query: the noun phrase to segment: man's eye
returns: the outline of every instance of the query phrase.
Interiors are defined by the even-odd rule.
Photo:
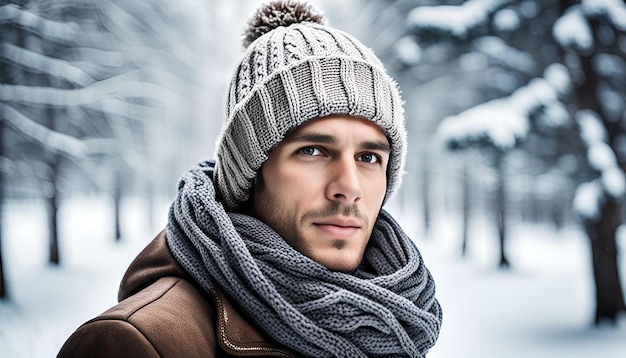
[[[377,163],[381,160],[380,159],[377,155],[369,153],[365,154],[363,154],[358,157],[358,160],[364,162],[374,164],[372,163]]]
[[[315,147],[306,147],[301,149],[300,148],[300,153],[305,154],[303,155],[315,156],[323,154],[319,151],[321,150]]]

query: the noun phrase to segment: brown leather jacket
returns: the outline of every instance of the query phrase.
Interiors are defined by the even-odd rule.
[[[223,293],[215,289],[207,295],[178,263],[172,255],[167,244],[163,231],[142,251],[129,267],[122,281],[118,295],[119,303],[99,316],[83,324],[68,338],[57,357],[266,357],[296,357],[296,355],[261,333],[227,298]]]

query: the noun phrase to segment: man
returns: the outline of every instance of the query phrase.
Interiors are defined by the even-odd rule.
[[[118,305],[80,327],[62,347],[59,357],[220,357],[224,356],[325,357],[424,357],[438,337],[442,317],[432,278],[415,246],[382,206],[399,185],[406,148],[402,106],[398,89],[371,51],[351,36],[322,24],[322,18],[312,7],[292,1],[277,1],[261,8],[250,22],[245,39],[248,49],[233,75],[228,97],[227,120],[217,147],[215,162],[203,162],[182,177],[166,229],[131,264],[120,286]]]

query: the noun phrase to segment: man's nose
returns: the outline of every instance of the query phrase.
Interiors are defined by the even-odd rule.
[[[344,158],[339,158],[332,167],[332,173],[330,173],[330,180],[327,186],[327,196],[329,200],[351,203],[359,201],[363,194],[363,190],[359,171],[356,160],[348,155]]]

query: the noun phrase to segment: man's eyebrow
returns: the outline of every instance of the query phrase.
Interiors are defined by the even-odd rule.
[[[369,141],[365,141],[360,144],[360,146],[364,149],[381,151],[389,153],[391,152],[391,147],[387,142],[379,141],[373,142]]]
[[[303,134],[297,135],[287,139],[290,142],[312,142],[316,143],[335,144],[338,142],[337,138],[331,135],[316,133],[305,133]]]
[[[298,135],[288,138],[288,142],[309,142],[316,143],[333,144],[337,144],[338,142],[337,138],[332,135],[317,133],[305,133]],[[363,149],[372,150],[376,150],[386,152],[391,152],[391,147],[387,141],[363,141],[359,146]]]

